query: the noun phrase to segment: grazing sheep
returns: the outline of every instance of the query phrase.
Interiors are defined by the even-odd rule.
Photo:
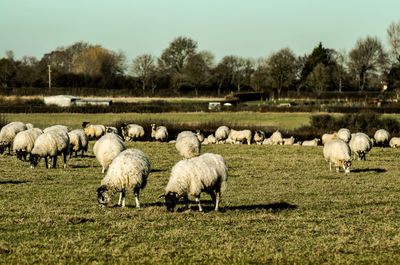
[[[63,159],[64,163],[63,167],[66,168],[67,162],[67,157],[69,150],[69,138],[68,133],[61,129],[57,130],[54,129],[39,135],[34,144],[34,146],[31,152],[30,159],[31,168],[34,168],[39,162],[41,158],[45,159],[46,168],[51,168],[51,162],[53,159],[53,168],[56,168],[57,160],[57,155],[63,154]]]
[[[230,129],[226,126],[221,126],[219,127],[218,127],[215,133],[216,142],[217,144],[224,143],[226,143],[225,142],[229,135]]]
[[[336,140],[337,138],[337,134],[336,132],[331,134],[327,133],[323,134],[321,138],[322,140],[322,145],[323,145],[328,142],[332,140]]]
[[[380,129],[376,131],[374,135],[374,138],[376,145],[381,146],[387,146],[389,142],[390,136],[389,132],[384,129]]]
[[[13,149],[17,156],[17,159],[22,160],[23,158],[26,162],[27,155],[30,154],[34,146],[35,141],[38,137],[39,135],[43,133],[42,131],[34,128],[19,132],[15,137],[13,143]]]
[[[262,144],[265,145],[273,145],[273,143],[271,137],[269,138],[267,138],[263,140]]]
[[[201,144],[196,134],[190,131],[183,131],[178,134],[175,146],[181,156],[182,156],[186,159],[188,159],[199,156],[201,148]]]
[[[8,154],[11,154],[11,146],[17,133],[18,133],[27,129],[26,125],[22,122],[12,122],[2,127],[0,131],[0,153],[1,155],[8,146]]]
[[[105,126],[103,125],[93,125],[89,122],[84,122],[83,121],[82,126],[90,140],[97,139],[98,139],[104,135],[106,131]]]
[[[215,154],[207,153],[198,157],[186,160],[181,160],[172,168],[169,181],[165,190],[165,201],[167,210],[173,211],[179,199],[182,197],[186,200],[186,208],[188,205],[188,195],[195,196],[196,203],[198,201],[199,211],[203,211],[200,201],[200,195],[202,191],[207,192],[211,197],[215,205],[215,211],[219,211],[219,202],[222,194],[226,188],[228,175],[228,168],[225,160],[221,155]]]
[[[286,145],[294,145],[295,141],[295,140],[294,136],[289,137],[291,138],[283,138],[283,144]]]
[[[209,144],[214,144],[216,143],[216,139],[214,135],[212,134],[210,134],[203,142],[202,144],[206,145]]]
[[[144,129],[142,126],[135,124],[123,124],[121,128],[122,134],[123,137],[125,141],[133,141],[138,140],[144,137],[145,133]]]
[[[399,147],[400,147],[400,137],[392,137],[389,143],[390,147],[394,148]]]
[[[277,131],[274,132],[270,137],[272,144],[273,145],[279,145],[277,144],[281,145],[283,144],[283,140],[281,132],[280,133],[278,129]]]
[[[63,125],[55,125],[48,127],[43,130],[43,133],[45,133],[56,130],[56,131],[61,130],[68,134],[71,130],[67,126]]]
[[[342,128],[338,130],[337,134],[337,138],[342,140],[346,142],[347,143],[349,142],[351,137],[351,133],[349,129],[345,128]]]
[[[82,151],[81,157],[82,156],[83,158],[84,154],[84,150],[85,151],[87,152],[88,148],[88,144],[89,140],[88,137],[83,129],[77,129],[68,133],[70,140],[70,145],[69,149],[70,157],[71,158],[74,151],[75,153],[75,157],[77,157],[77,153],[78,151]]]
[[[258,145],[264,144],[263,143],[263,142],[265,138],[265,132],[264,132],[260,130],[256,130],[253,138],[255,143]]]
[[[352,134],[349,144],[352,152],[354,153],[354,160],[357,156],[359,160],[366,160],[366,154],[370,151],[373,146],[373,144],[369,136],[363,133],[359,132],[359,133]]]
[[[157,141],[167,141],[168,139],[168,132],[166,127],[162,126],[158,126],[155,124],[151,124],[152,131],[151,134],[152,139],[153,139]]]
[[[242,130],[238,131],[238,130],[231,129],[229,133],[228,138],[229,139],[234,143],[237,144],[241,144],[247,142],[248,146],[249,145],[251,144],[252,136],[252,132],[249,130]]]
[[[345,170],[345,174],[350,172],[351,162],[351,152],[350,148],[348,144],[342,140],[338,139],[339,140],[331,140],[327,142],[324,146],[323,150],[323,154],[326,161],[329,162],[330,170],[332,170],[332,162],[336,167],[336,171],[339,172],[341,166]]]
[[[200,131],[202,130],[196,130],[196,135],[200,142],[201,144],[205,139],[205,138],[202,132]]]
[[[137,208],[140,207],[139,198],[139,190],[145,188],[147,182],[147,178],[151,170],[151,166],[148,157],[141,151],[137,149],[128,149],[118,154],[110,165],[106,175],[101,182],[101,186],[97,190],[98,203],[100,207],[106,207],[114,192],[120,192],[120,195],[118,205],[125,208],[125,196],[127,191],[133,189]]]
[[[304,141],[302,142],[302,146],[317,146],[318,144],[318,142],[322,141],[318,138],[314,138],[316,139]]]
[[[106,134],[96,141],[93,148],[94,153],[97,159],[101,165],[102,167],[102,173],[104,173],[106,171],[113,160],[118,154],[126,149],[126,147],[122,139],[119,135],[113,134]]]
[[[118,134],[118,129],[116,127],[108,126],[106,128],[106,132],[104,133],[108,134],[106,133],[111,133]]]

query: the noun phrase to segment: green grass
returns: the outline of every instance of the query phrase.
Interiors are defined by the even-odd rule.
[[[229,165],[228,187],[221,201],[222,212],[214,213],[208,194],[203,194],[202,199],[206,212],[201,214],[193,202],[190,210],[182,211],[183,205],[174,213],[167,212],[159,196],[164,190],[172,167],[180,158],[173,144],[148,142],[128,143],[128,147],[139,148],[147,154],[151,162],[153,171],[149,176],[147,187],[141,193],[142,208],[136,210],[132,191],[127,195],[127,208],[112,207],[98,208],[96,198],[96,190],[103,176],[100,166],[92,153],[92,141],[88,157],[69,160],[67,169],[61,169],[61,161],[57,169],[45,170],[42,160],[37,168],[30,169],[28,163],[19,161],[13,156],[0,155],[0,264],[47,263],[81,263],[212,264],[286,263],[307,264],[363,264],[367,263],[384,264],[395,264],[400,262],[400,184],[398,160],[400,149],[373,148],[367,156],[367,161],[355,161],[349,174],[330,172],[328,164],[324,161],[321,147],[222,145],[208,145],[202,147],[202,151],[223,154]],[[110,205],[115,205],[118,199],[117,194]]]

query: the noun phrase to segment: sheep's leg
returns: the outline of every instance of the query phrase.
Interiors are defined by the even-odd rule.
[[[136,208],[140,208],[139,197],[139,188],[135,188],[134,191],[135,200],[136,204]]]
[[[120,194],[119,198],[118,205],[122,207],[125,207],[125,191],[121,191]]]
[[[54,156],[53,163],[53,168],[56,168],[57,162],[57,156],[58,155]]]
[[[332,162],[329,162],[330,171],[332,171]]]
[[[50,156],[49,159],[46,155],[44,158],[45,160],[45,164],[46,168],[50,168],[51,158]]]
[[[216,196],[215,207],[215,211],[219,211],[220,194],[220,190],[218,189],[216,192]]]
[[[189,200],[187,195],[184,195],[185,207],[185,209],[189,209]]]
[[[102,173],[105,173],[105,169],[106,168],[102,167]]]
[[[200,213],[201,212],[203,212],[203,209],[200,202],[200,195],[198,195],[195,197],[195,200],[198,204]]]
[[[207,193],[210,195],[212,200],[215,206],[216,201],[216,197],[214,191],[208,191]]]
[[[64,164],[63,163],[64,170],[67,166],[67,157],[68,153],[66,152],[64,152],[63,156],[63,160]]]
[[[82,157],[84,157],[84,150],[82,150],[81,158]]]

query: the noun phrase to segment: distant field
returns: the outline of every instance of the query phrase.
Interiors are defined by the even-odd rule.
[[[167,212],[159,195],[163,193],[172,167],[180,158],[173,144],[148,142],[128,143],[128,147],[139,148],[149,156],[153,171],[150,175],[147,186],[141,193],[142,209],[133,208],[134,200],[132,192],[127,193],[127,208],[113,207],[118,199],[117,193],[109,208],[98,208],[96,198],[96,190],[103,176],[101,169],[92,152],[93,141],[87,157],[69,159],[67,169],[62,169],[60,162],[57,169],[45,170],[42,160],[37,168],[30,169],[28,163],[19,161],[14,156],[0,155],[0,264],[52,264],[56,263],[73,264],[126,264],[130,263],[153,264],[264,264],[397,264],[400,260],[400,190],[399,165],[400,149],[374,148],[367,156],[367,161],[354,161],[350,174],[330,172],[329,167],[322,157],[322,147],[223,145],[208,145],[202,147],[202,152],[219,153],[225,157],[229,166],[228,186],[221,203],[222,211],[218,213],[213,212],[209,196],[204,193],[201,198],[207,212],[199,213],[193,202],[190,210],[182,211],[183,204],[178,206],[178,211],[174,213]],[[57,120],[63,124],[67,119]]]

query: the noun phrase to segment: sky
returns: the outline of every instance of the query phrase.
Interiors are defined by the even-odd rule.
[[[225,56],[232,55],[249,58],[267,57],[272,53],[288,46],[298,56],[311,53],[313,49],[320,42],[327,48],[349,51],[354,47],[357,40],[369,36],[378,37],[388,49],[386,30],[392,22],[400,22],[400,0],[394,0],[228,0],[79,0],[0,0],[0,58],[5,56],[6,51],[13,50],[16,59],[20,59],[24,56],[33,56],[40,60],[44,54],[62,47],[66,47],[78,41],[83,41],[95,45],[100,45],[107,49],[124,52],[129,63],[138,55],[151,54],[158,57],[176,37],[182,36],[189,37],[198,43],[198,51],[206,50],[214,54],[217,63]]]

